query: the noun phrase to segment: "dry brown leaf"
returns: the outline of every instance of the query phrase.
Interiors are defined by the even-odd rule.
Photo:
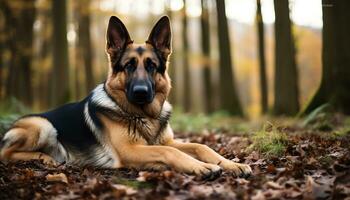
[[[192,195],[196,197],[206,197],[213,193],[214,191],[213,187],[212,186],[202,185],[195,185],[191,187],[189,191],[191,194]]]
[[[266,198],[262,191],[260,190],[258,190],[256,194],[254,196],[253,195],[251,199],[254,200],[265,200]]]
[[[117,189],[118,190],[125,190],[127,196],[128,195],[133,195],[137,193],[137,192],[138,191],[133,188],[125,185],[117,184],[113,184],[113,187]]]
[[[60,173],[56,174],[50,174],[46,175],[46,180],[50,182],[61,182],[68,183],[68,181],[67,176],[63,173]]]
[[[266,182],[266,184],[269,188],[276,189],[283,189],[284,187],[275,182],[271,181],[267,181],[269,182]]]
[[[307,176],[307,179],[305,187],[304,199],[324,199],[328,197],[330,197],[330,185],[326,184],[322,184],[316,183],[312,177],[311,176]]]
[[[282,195],[283,195],[283,191],[282,190],[278,190],[268,189],[268,190],[264,192],[264,196],[265,196],[269,199],[281,199]]]
[[[285,197],[289,198],[293,198],[294,199],[299,197],[303,194],[301,192],[293,188],[289,188],[284,190],[285,196]]]

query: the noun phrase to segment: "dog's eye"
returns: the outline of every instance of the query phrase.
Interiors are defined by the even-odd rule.
[[[135,71],[136,67],[136,59],[135,58],[131,59],[125,66],[125,68],[128,72],[132,72]]]
[[[153,73],[156,67],[156,65],[149,57],[146,61],[145,66],[145,68],[148,72]]]

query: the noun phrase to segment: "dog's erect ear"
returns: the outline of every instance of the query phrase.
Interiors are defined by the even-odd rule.
[[[170,21],[168,17],[167,16],[163,16],[155,25],[152,30],[146,43],[148,43],[161,52],[164,59],[167,59],[167,57],[171,52],[171,32]]]
[[[121,21],[120,19],[114,16],[110,16],[107,32],[107,44],[106,48],[108,53],[124,49],[129,43],[133,43],[128,32],[125,26]],[[112,50],[113,51],[108,51],[108,50]]]

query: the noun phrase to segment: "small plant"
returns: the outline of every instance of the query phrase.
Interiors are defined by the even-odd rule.
[[[30,109],[26,107],[23,103],[19,101],[15,98],[13,97],[11,97],[7,99],[1,101],[0,106],[0,116],[3,116],[17,114],[21,114],[19,115],[25,114],[30,112]]]
[[[346,136],[346,135],[350,134],[350,117],[347,117],[344,119],[343,126],[334,132],[334,135],[340,137]]]
[[[12,97],[5,100],[1,101],[0,106],[0,137],[4,134],[6,130],[10,127],[15,120],[22,115],[29,113],[29,109],[22,103],[16,99]]]
[[[20,115],[15,114],[11,114],[13,115],[0,116],[0,137],[10,128],[13,123],[19,116]]]
[[[253,142],[251,146],[250,145],[250,149],[255,150],[267,156],[268,157],[279,156],[283,155],[286,149],[287,139],[287,135],[284,133],[277,127],[270,123],[268,123],[268,124],[264,126],[262,130],[258,131],[252,136],[252,140]]]
[[[327,155],[320,157],[318,160],[320,163],[322,165],[326,168],[330,167],[333,162],[333,159],[328,155]]]
[[[343,127],[339,128],[340,129],[334,131],[333,134],[333,135],[335,138],[339,137],[343,137],[349,134],[350,134],[350,127]]]
[[[330,131],[335,129],[334,123],[331,122],[333,121],[332,118],[334,117],[334,113],[332,111],[332,107],[328,104],[323,104],[317,108],[308,115],[305,118],[302,125],[305,127],[309,127],[315,130],[324,131]]]

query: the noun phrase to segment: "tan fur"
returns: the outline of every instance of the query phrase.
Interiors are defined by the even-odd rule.
[[[44,163],[50,165],[56,165],[56,164],[55,160],[51,157],[41,152],[14,152],[9,156],[9,160],[14,161],[22,160],[26,161],[31,160],[42,160],[43,162]]]
[[[145,167],[154,169],[159,167],[161,165],[169,166],[181,172],[194,173],[201,175],[202,174],[206,174],[212,171],[221,169],[216,165],[206,163],[199,161],[184,153],[174,148],[167,146],[162,146],[161,144],[155,145],[147,145],[147,142],[142,138],[133,139],[127,135],[129,135],[127,128],[115,123],[108,118],[103,116],[100,116],[104,124],[106,132],[112,145],[115,149],[119,156],[122,162],[122,166],[134,167],[140,169],[144,169]],[[167,135],[162,136],[167,138]]]
[[[236,175],[240,175],[242,172],[248,174],[252,171],[251,170],[249,166],[244,164],[236,163],[227,159],[226,159],[207,146],[202,144],[192,143],[184,143],[173,140],[175,139],[170,138],[164,142],[164,145],[170,146],[175,148],[188,154],[204,162],[218,165],[224,169],[227,170],[234,172]],[[169,128],[167,131],[172,131],[169,126]]]

